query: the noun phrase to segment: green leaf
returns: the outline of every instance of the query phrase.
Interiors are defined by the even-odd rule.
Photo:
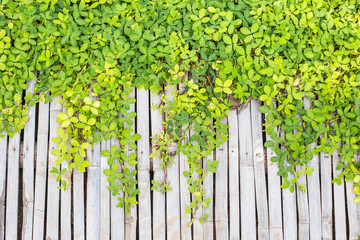
[[[358,196],[354,198],[353,201],[355,204],[359,203],[360,201],[360,196]]]
[[[360,182],[360,175],[357,175],[355,176],[353,181],[356,183]]]
[[[101,155],[105,157],[109,157],[110,156],[110,152],[106,150],[102,150],[104,151],[101,151]]]
[[[58,143],[61,142],[61,139],[59,138],[53,138],[51,139],[54,143]]]
[[[231,86],[232,82],[232,80],[226,80],[223,85],[223,87],[228,88]]]
[[[305,56],[310,59],[314,57],[314,53],[312,51],[308,51],[304,53]]]
[[[135,166],[137,163],[137,161],[135,160],[129,160],[128,163],[130,166]]]
[[[70,119],[66,119],[63,123],[62,121],[61,127],[64,128],[69,126],[71,122]]]
[[[87,123],[89,125],[94,125],[96,122],[97,121],[93,118],[90,118]]]
[[[85,97],[83,101],[84,101],[85,104],[90,105],[92,104],[92,102],[90,98],[89,97]]]
[[[87,117],[85,115],[81,114],[79,114],[79,120],[84,123],[87,123]]]
[[[86,149],[90,148],[91,146],[91,144],[87,142],[85,142],[81,144],[81,148]]]
[[[228,35],[224,35],[223,38],[224,42],[227,44],[231,45],[232,44],[232,40],[231,39]]]
[[[136,112],[130,112],[127,116],[127,118],[131,118],[129,119],[134,118],[136,117]]]
[[[129,156],[129,161],[135,160],[137,156],[137,154],[135,153],[131,153]]]
[[[254,23],[251,27],[251,32],[253,33],[257,32],[257,31],[259,28],[259,24],[258,23]]]
[[[131,137],[131,140],[134,141],[138,141],[141,137],[141,135],[137,133],[135,135],[134,133]]]
[[[242,34],[247,35],[251,34],[251,32],[248,28],[244,27],[243,26],[240,30]]]
[[[268,106],[264,105],[262,107],[261,105],[259,109],[261,113],[266,114],[264,113],[269,113],[270,112],[270,108]]]
[[[232,62],[228,61],[224,61],[223,66],[224,66],[223,71],[225,74],[228,74],[232,72],[233,66]]]

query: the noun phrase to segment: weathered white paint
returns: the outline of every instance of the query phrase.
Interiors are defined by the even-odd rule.
[[[265,170],[264,155],[263,139],[262,134],[262,118],[261,114],[259,110],[260,105],[258,100],[252,100],[250,104],[251,116],[251,126],[252,140],[253,150],[254,172],[255,180],[256,200],[257,222],[258,222],[257,229],[258,237],[259,239],[268,240],[269,238],[269,222],[268,205]]]
[[[255,196],[255,182],[253,154],[252,138],[251,125],[250,106],[248,106],[239,113],[238,118],[239,140],[240,164],[239,163],[240,171],[240,192],[241,234],[241,239],[256,239],[256,209],[255,205],[256,201]]]
[[[142,229],[139,232],[139,239],[142,240],[147,239],[152,236],[151,219],[152,219],[151,212],[151,197],[150,190],[151,186],[150,179],[150,162],[149,155],[150,151],[149,147],[150,143],[149,134],[150,136],[149,115],[149,91],[142,89],[137,89],[137,131],[141,136],[141,138],[138,142],[138,147],[137,151],[138,163],[137,167],[138,171],[138,185],[140,192],[138,197],[139,201],[139,207],[138,205],[139,213],[139,229]]]
[[[38,126],[41,126],[38,128],[36,159],[35,187],[34,209],[33,218],[33,226],[32,233],[33,239],[43,239],[44,237],[45,214],[46,196],[47,165],[48,153],[48,148],[49,140],[48,142],[49,132],[49,103],[46,104],[40,101],[39,106],[39,111]]]
[[[60,195],[58,187],[60,182],[56,181],[57,174],[50,173],[50,171],[55,165],[57,157],[52,155],[51,151],[57,148],[57,144],[51,141],[52,138],[59,137],[58,131],[60,124],[56,120],[58,115],[62,110],[62,105],[58,101],[59,97],[55,97],[50,104],[50,126],[49,131],[50,135],[49,140],[48,166],[47,185],[47,196],[46,219],[46,239],[50,239],[55,240],[59,239],[59,204],[59,195]]]
[[[229,228],[230,226],[229,235],[230,240],[236,240],[240,239],[240,202],[239,179],[239,145],[238,128],[237,115],[236,110],[230,110],[228,118],[229,128],[229,189],[229,206],[231,210],[229,214]],[[209,191],[213,191],[210,188]]]
[[[34,160],[35,140],[35,136],[36,111],[36,105],[32,107],[29,105],[28,115],[29,119],[24,128],[23,159],[23,212],[22,235],[22,239],[32,239],[33,222],[34,202]],[[26,90],[26,94],[34,91],[35,80],[28,81],[28,89]]]

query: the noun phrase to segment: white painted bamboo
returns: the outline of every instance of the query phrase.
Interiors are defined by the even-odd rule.
[[[256,239],[256,224],[255,193],[254,168],[252,141],[251,125],[250,106],[246,106],[238,115],[239,137],[240,161],[240,199],[241,238],[244,239]]]
[[[266,148],[267,164],[268,181],[267,184],[268,191],[269,211],[269,234],[270,240],[282,240],[283,238],[282,212],[282,204],[281,187],[280,189],[281,182],[281,178],[277,175],[278,169],[278,164],[271,161],[271,158],[276,156],[275,152],[270,148]],[[266,133],[266,139],[268,142],[272,138]]]
[[[358,222],[359,223],[358,228],[360,228],[360,204],[356,204],[357,208],[357,212]]]
[[[240,202],[239,179],[239,146],[238,125],[237,114],[236,110],[230,110],[228,115],[229,129],[229,199],[229,206],[231,210],[229,214],[229,224],[230,229],[229,234],[231,240],[236,240],[240,239]],[[209,189],[211,191],[213,190]]]
[[[165,200],[165,194],[158,191],[152,191],[153,197],[152,208],[154,213],[153,216],[153,240],[165,240],[166,238]],[[162,129],[162,115],[159,108],[151,109],[151,132],[153,138],[161,133]],[[160,158],[158,157],[153,159],[154,181],[159,181],[161,184],[164,180],[165,174],[161,166]],[[151,93],[151,106],[159,106],[161,102],[160,95]],[[154,145],[151,146],[154,148]]]
[[[192,239],[191,228],[187,227],[191,220],[191,217],[189,213],[185,213],[186,206],[190,206],[190,194],[188,190],[188,186],[187,182],[188,178],[183,175],[183,172],[189,170],[189,167],[187,161],[187,157],[182,153],[179,154],[180,174],[180,206],[181,234],[182,239],[186,239],[190,240]],[[179,84],[179,92],[181,92],[185,89],[183,84]],[[183,132],[183,134],[185,134],[189,136],[189,132]],[[189,126],[187,125],[182,127],[185,129]],[[185,143],[183,140],[183,144]],[[186,77],[187,79],[187,74]]]
[[[322,227],[321,216],[321,191],[319,175],[319,155],[314,155],[312,160],[306,165],[313,168],[313,173],[307,176],[307,189],[308,197],[309,219],[309,223],[310,239],[321,239]],[[309,110],[311,104],[309,99],[305,98],[304,101],[304,108]],[[310,147],[312,150],[316,145],[316,143],[312,143]]]
[[[100,182],[100,239],[103,240],[110,240],[110,193],[108,189],[109,183],[107,180],[108,177],[104,174],[104,170],[109,169],[108,161],[108,157],[105,157],[101,155],[100,160],[101,171]],[[102,151],[106,150],[110,152],[111,146],[111,140],[110,140],[105,141],[104,139],[101,143],[101,151]]]
[[[303,192],[297,185],[296,189],[297,201],[298,223],[298,239],[303,240],[308,240],[310,236],[309,223],[309,209],[308,196],[307,189]],[[305,175],[302,175],[298,177],[298,184],[302,184],[307,187],[307,180]],[[301,166],[296,166],[296,170],[297,172],[301,170]],[[310,195],[309,198],[311,197]]]
[[[117,196],[111,196],[110,199],[110,209],[111,217],[110,227],[111,235],[110,239],[115,240],[123,240],[125,237],[125,229],[124,227],[125,223],[124,208],[116,207],[119,202],[118,197],[122,198],[124,194],[120,191]],[[111,146],[116,145],[119,150],[120,145],[119,141],[114,138],[111,138]]]
[[[205,194],[204,192],[204,198],[208,198],[210,199],[209,208],[203,208],[203,214],[207,214],[209,218],[205,220],[203,228],[204,236],[204,240],[210,240],[214,239],[213,232],[214,219],[213,208],[213,190],[214,192],[213,185],[214,173],[213,173],[209,171],[208,175],[205,178],[203,182]],[[212,154],[208,156],[207,156],[204,161],[204,169],[208,168],[207,167],[207,163],[208,161],[212,162],[213,160],[213,154]],[[181,171],[180,174],[180,178],[182,174],[182,172]]]
[[[33,239],[43,239],[44,237],[45,213],[46,189],[47,167],[48,151],[49,123],[49,103],[46,104],[42,102],[39,103],[38,125],[38,129],[36,159],[35,185],[34,203],[33,226],[32,233]]]
[[[175,162],[169,166],[167,170],[167,179],[171,186],[172,190],[166,193],[166,224],[167,238],[177,240],[175,239],[180,239],[180,206],[179,202],[180,198],[179,165],[179,159],[178,155],[175,155],[173,161]],[[176,91],[176,86],[172,86],[165,89],[165,93],[168,98],[168,101],[173,101],[174,97],[174,91]],[[169,153],[175,153],[177,149],[176,143],[169,148]]]
[[[335,184],[333,184],[334,197],[333,202],[334,200],[334,215],[335,239],[338,240],[343,240],[347,239],[347,235],[346,228],[347,230],[346,217],[345,200],[344,183],[340,185]],[[341,171],[340,170],[336,170],[337,165],[340,161],[339,155],[337,151],[335,151],[333,155],[333,171],[334,177],[337,177],[338,175]]]
[[[85,238],[85,211],[84,180],[84,173],[80,172],[76,170],[76,171],[73,172],[73,184],[72,188],[73,194],[73,227],[74,239],[79,240],[84,240]]]
[[[46,239],[50,239],[55,240],[59,239],[59,192],[58,185],[59,187],[59,182],[56,181],[57,174],[52,173],[48,172],[47,179],[47,196],[46,219]],[[57,116],[62,110],[62,106],[57,100],[60,98],[56,96],[50,104],[50,126],[49,130],[50,135],[49,140],[48,166],[48,171],[55,167],[55,163],[58,157],[52,155],[51,151],[57,148],[57,144],[51,141],[52,138],[58,138],[59,136],[58,131],[60,124],[56,122]]]
[[[60,205],[60,224],[61,228],[60,229],[60,233],[61,239],[71,239],[72,232],[71,231],[71,189],[65,190],[67,191],[61,190],[60,193],[60,200],[61,198]],[[64,161],[61,165],[61,168],[68,168],[68,164]]]
[[[294,240],[298,239],[298,234],[297,236],[298,231],[297,224],[298,223],[297,218],[296,192],[292,193],[290,192],[289,188],[285,189],[282,189],[283,219],[283,224],[284,240]],[[290,182],[293,178],[293,174],[288,174],[288,178]],[[284,132],[280,132],[281,136],[284,137]],[[282,147],[282,151],[285,151],[284,147]],[[282,180],[282,183],[284,183],[284,180]]]
[[[320,151],[320,165],[321,165],[320,169],[321,175],[320,173],[321,189],[321,211],[322,217],[321,215],[322,231],[322,239],[329,240],[333,239],[332,231],[333,227],[333,221],[332,214],[333,210],[332,193],[332,181],[331,183],[332,177],[331,173],[332,171],[332,165],[331,156]]]
[[[255,180],[256,198],[257,220],[257,226],[258,238],[266,240],[269,239],[269,225],[268,204],[266,182],[264,156],[264,152],[262,130],[262,117],[259,109],[260,105],[258,100],[252,100],[250,104],[251,116],[252,143],[253,147],[254,171]]]
[[[0,138],[0,239],[2,240],[4,239],[5,227],[5,215],[6,187],[6,172],[7,166],[6,168],[7,152],[7,136],[2,137],[4,138]]]
[[[9,138],[8,153],[8,158],[7,181],[6,206],[6,212],[5,239],[17,239],[18,237],[17,233],[18,213],[18,203],[19,183],[18,178],[19,180],[19,172],[20,138],[20,134],[16,133],[13,138]]]
[[[191,228],[189,227],[188,226],[191,220],[191,216],[189,213],[185,213],[186,206],[190,206],[190,194],[188,190],[187,179],[189,179],[182,174],[182,173],[189,170],[189,167],[187,162],[187,158],[184,154],[180,153],[179,157],[180,169],[181,174],[180,177],[180,197],[181,223],[181,233],[182,239],[187,239],[191,240],[192,239]]]
[[[219,163],[217,167],[217,171],[215,177],[215,224],[216,238],[225,240],[229,238],[228,227],[229,223],[228,222],[228,141],[219,146],[216,150],[216,159]],[[227,118],[221,120],[222,124],[227,124]]]
[[[308,240],[310,236],[309,221],[309,198],[313,197],[312,196],[308,196],[308,190],[302,191],[298,185],[297,184],[296,188],[298,216],[298,239],[304,240]],[[303,186],[308,187],[306,175],[302,175],[298,177],[298,184],[305,185]],[[310,103],[308,99],[304,99],[305,104],[304,109],[310,108]],[[298,172],[302,170],[302,166],[298,165],[296,165],[296,171]],[[297,134],[297,130],[293,130],[293,134]],[[314,156],[314,159],[311,161],[314,162],[317,156]],[[315,145],[311,145],[310,148],[312,149]],[[313,166],[317,164],[313,163]],[[313,174],[317,174],[316,172]]]
[[[347,202],[346,204],[347,208],[348,228],[349,237],[347,238],[350,240],[358,240],[359,238],[359,223],[357,217],[357,213],[356,204],[354,204],[353,200],[355,197],[353,182],[353,181],[349,180],[351,181],[346,182],[346,196]]]
[[[100,151],[100,143],[96,143],[87,150],[87,160],[91,163],[87,169],[87,185],[86,208],[86,239],[90,240],[94,239],[95,240],[100,238],[100,182],[101,175],[100,177],[101,172],[100,159],[101,156]]]
[[[61,190],[60,193],[60,239],[71,239],[71,193],[71,189],[65,190],[67,191]],[[61,169],[68,169],[68,163],[64,160],[61,165]],[[64,110],[64,107],[62,107],[62,110]],[[70,144],[68,144],[68,147],[70,147]]]
[[[135,240],[137,235],[136,229],[137,227],[137,205],[135,205],[135,207],[130,209],[130,213],[125,216],[125,239],[130,240],[130,239],[134,239]],[[135,104],[129,104],[129,112],[135,112]],[[132,92],[129,94],[129,98],[135,98],[135,92],[134,88],[132,88]],[[128,156],[132,153],[136,153],[135,152],[134,150],[130,150],[127,152],[127,156]],[[132,171],[135,169],[135,166],[128,166],[131,172]],[[132,132],[135,132],[135,124],[131,127],[134,131]],[[135,123],[135,118],[134,121]]]
[[[198,240],[203,239],[203,225],[200,223],[199,218],[202,216],[203,212],[203,208],[200,204],[195,214],[196,215],[192,214],[193,219],[194,217],[197,219],[193,222],[192,226],[193,232],[193,238],[194,240]],[[192,177],[194,180],[195,181],[199,178],[199,174],[195,171],[192,175]],[[192,202],[195,201],[195,197],[194,194],[191,194],[191,198]],[[190,138],[194,135],[194,131],[192,130],[190,130]],[[192,144],[198,144],[198,141],[192,141]]]
[[[151,214],[150,175],[150,163],[149,154],[150,150],[149,147],[150,143],[149,138],[149,91],[142,89],[137,89],[137,133],[141,134],[141,138],[138,142],[138,147],[137,151],[138,155],[138,184],[140,192],[139,197],[139,223],[138,221],[140,231],[139,232],[139,240],[147,239],[152,236],[151,221]]]
[[[22,239],[32,239],[34,203],[34,161],[35,139],[35,133],[36,111],[36,106],[29,106],[28,115],[29,119],[24,128],[24,132],[23,163],[23,219],[22,228]],[[34,91],[35,80],[31,80],[28,84],[28,89],[26,90],[26,94]]]

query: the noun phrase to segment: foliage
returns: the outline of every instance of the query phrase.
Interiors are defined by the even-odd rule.
[[[360,114],[359,74],[360,56],[359,0],[277,0],[257,1],[253,0],[223,1],[188,0],[142,0],[21,0],[1,0],[0,7],[0,134],[12,136],[23,128],[27,120],[28,107],[40,101],[50,101],[58,95],[65,108],[57,119],[61,126],[58,131],[60,137],[52,139],[59,147],[51,152],[58,157],[57,166],[65,161],[68,165],[60,171],[55,167],[52,171],[57,174],[63,189],[70,187],[71,172],[75,170],[83,171],[91,163],[86,160],[86,150],[94,143],[114,137],[121,144],[112,146],[110,152],[103,150],[102,155],[109,158],[110,169],[105,172],[111,185],[109,189],[115,197],[120,191],[125,194],[119,198],[119,206],[124,206],[127,212],[136,203],[136,170],[131,170],[136,163],[136,154],[128,152],[136,149],[136,141],[141,138],[132,128],[136,114],[130,111],[130,104],[134,103],[133,87],[149,89],[156,93],[163,93],[163,86],[180,84],[182,89],[175,91],[174,100],[163,99],[160,109],[165,117],[162,134],[153,139],[154,150],[151,157],[160,156],[164,170],[172,163],[174,153],[168,150],[175,145],[177,153],[187,155],[189,170],[183,173],[188,179],[189,189],[194,199],[185,211],[194,215],[199,206],[208,207],[209,199],[204,198],[203,180],[209,172],[216,172],[217,160],[207,163],[207,168],[203,168],[203,159],[228,138],[227,126],[220,121],[227,116],[229,109],[252,98],[264,101],[260,111],[266,114],[265,132],[273,139],[265,143],[265,147],[271,147],[277,155],[271,159],[279,165],[278,175],[284,177],[284,186],[294,191],[299,174],[311,174],[312,169],[305,164],[320,152],[342,155],[337,169],[342,171],[333,181],[339,184],[343,180],[355,179],[355,193],[360,194],[359,164],[353,157],[358,150]],[[28,81],[36,78],[36,91],[22,97]],[[166,179],[164,183],[154,182],[153,189],[165,192],[171,188]],[[303,168],[296,172],[297,164]],[[202,223],[207,216],[199,218]]]

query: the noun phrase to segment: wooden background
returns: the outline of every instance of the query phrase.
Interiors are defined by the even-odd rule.
[[[108,167],[106,158],[100,155],[101,150],[109,149],[117,141],[111,140],[96,145],[88,150],[88,158],[91,163],[86,173],[75,172],[73,176],[73,187],[67,192],[57,190],[56,175],[48,173],[57,159],[49,153],[57,146],[50,139],[57,136],[58,123],[56,122],[57,114],[62,111],[62,106],[55,101],[49,104],[40,103],[29,110],[30,120],[21,134],[17,134],[12,138],[0,139],[0,239],[52,239],[103,239],[167,239],[171,240],[182,239],[187,240],[194,239],[275,239],[357,239],[360,232],[360,206],[352,203],[354,197],[352,181],[340,186],[331,184],[332,176],[337,174],[336,163],[340,160],[336,154],[332,157],[325,154],[316,155],[310,165],[315,169],[311,176],[303,176],[300,181],[308,186],[305,194],[297,189],[294,194],[280,188],[282,179],[277,176],[278,166],[269,160],[274,154],[271,150],[263,148],[263,143],[269,137],[263,134],[262,125],[263,117],[259,111],[259,103],[254,100],[238,114],[236,110],[231,110],[227,119],[229,126],[229,141],[216,150],[213,156],[220,162],[217,173],[209,175],[204,182],[207,194],[211,200],[210,209],[200,209],[200,213],[206,213],[210,216],[203,225],[197,221],[189,228],[190,215],[185,213],[185,208],[190,202],[192,196],[187,189],[187,179],[181,173],[188,168],[184,154],[175,157],[176,162],[167,172],[173,190],[164,195],[150,190],[152,179],[163,180],[164,174],[158,159],[150,160],[151,146],[150,138],[161,131],[161,116],[158,110],[150,110],[151,105],[160,103],[160,97],[143,90],[135,90],[137,102],[130,107],[137,112],[135,131],[143,136],[138,142],[138,160],[137,171],[138,187],[141,192],[138,198],[139,205],[125,216],[123,209],[116,207],[117,201],[107,190],[107,177],[101,172]],[[171,97],[172,87],[165,92]],[[33,91],[33,81],[28,89]],[[309,107],[309,102],[305,102],[305,107]]]

